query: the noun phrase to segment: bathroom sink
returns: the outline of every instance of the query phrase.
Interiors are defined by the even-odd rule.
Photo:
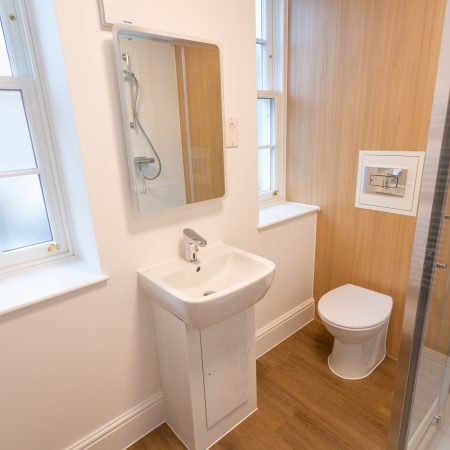
[[[198,255],[198,260],[194,262],[188,262],[182,258],[178,257],[138,270],[139,281],[151,299],[176,316],[191,326],[197,328],[205,328],[245,310],[263,298],[273,280],[275,266],[273,262],[253,254],[222,243],[217,243],[201,250]]]

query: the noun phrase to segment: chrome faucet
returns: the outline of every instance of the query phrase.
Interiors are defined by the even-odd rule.
[[[207,245],[207,241],[196,232],[188,227],[183,230],[183,236],[185,256],[186,261],[190,262],[197,261],[197,254],[199,250],[199,247],[204,247]]]

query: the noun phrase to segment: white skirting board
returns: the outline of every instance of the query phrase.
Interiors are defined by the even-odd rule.
[[[293,334],[302,328],[314,319],[314,313],[315,303],[313,298],[311,298],[281,316],[280,316],[273,321],[256,331],[256,357],[258,358],[271,349],[279,344]]]
[[[165,411],[161,392],[159,391],[151,397],[127,411],[72,445],[66,448],[66,450],[83,450],[87,449],[98,450],[120,450],[126,448],[136,441],[161,424],[165,422]]]
[[[120,450],[125,449],[158,426],[166,421],[162,395],[159,391],[151,397],[88,435],[79,441],[66,448],[65,450]],[[294,308],[263,327],[256,331],[256,356],[259,357],[289,337],[314,319],[314,300],[311,299]]]

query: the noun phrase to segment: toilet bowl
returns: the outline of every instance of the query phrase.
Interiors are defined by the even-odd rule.
[[[351,284],[347,284],[330,291],[321,297],[318,304],[318,313],[328,331],[334,336],[333,352],[328,356],[328,364],[332,372],[342,378],[353,380],[366,377],[382,362],[386,354],[386,338],[389,321],[392,309],[392,297]]]

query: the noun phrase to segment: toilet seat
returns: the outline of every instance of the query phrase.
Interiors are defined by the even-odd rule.
[[[339,287],[327,293],[318,302],[318,312],[326,329],[334,336],[333,349],[328,358],[328,366],[334,374],[342,378],[353,380],[367,377],[384,360],[386,353],[386,339],[389,321],[392,308],[392,297],[357,286],[350,284]]]
[[[346,284],[328,292],[321,298],[318,304],[318,311],[321,318],[336,326],[352,330],[364,329],[376,327],[389,319],[392,308],[392,297],[357,286],[350,284]]]

